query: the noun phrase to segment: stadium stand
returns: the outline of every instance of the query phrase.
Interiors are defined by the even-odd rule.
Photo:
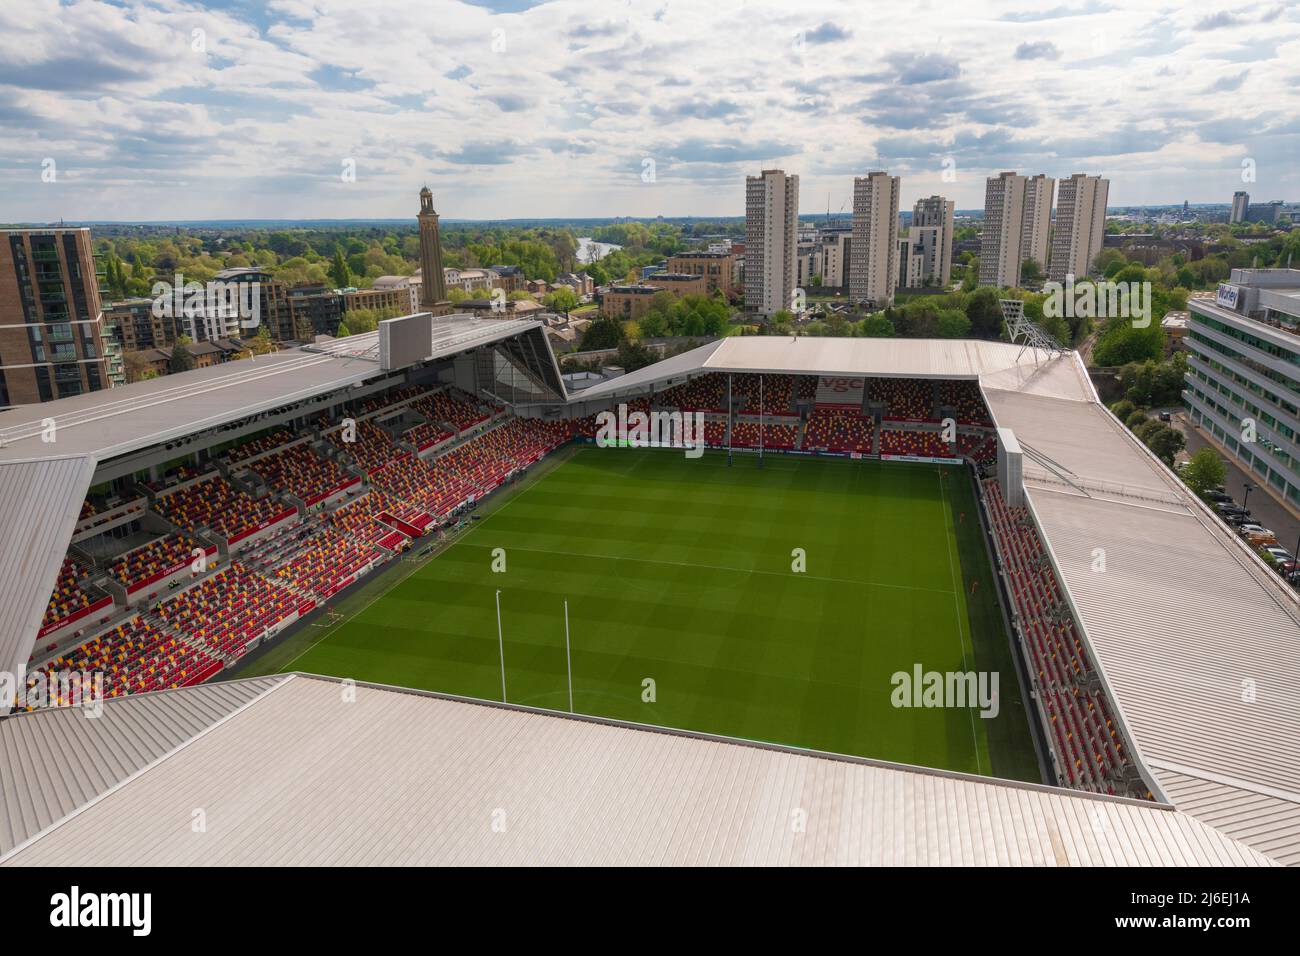
[[[665,391],[657,397],[659,403],[667,407],[693,411],[725,411],[727,382],[726,376],[715,373],[708,373]]]
[[[214,472],[210,477],[159,496],[155,504],[156,510],[170,521],[188,531],[208,527],[232,540],[245,536],[290,510],[273,496],[255,499],[234,488],[225,478]]]
[[[310,593],[323,601],[355,580],[355,574],[373,563],[376,555],[371,547],[356,543],[342,533],[326,527],[313,535],[294,557],[276,569],[272,574],[282,583],[298,591]]]
[[[448,431],[439,424],[432,422],[420,422],[403,433],[402,438],[413,445],[419,451],[423,451],[453,437],[453,433]]]
[[[996,436],[967,433],[959,433],[957,444],[958,454],[971,458],[978,464],[985,466],[995,464],[997,460],[997,441]]]
[[[42,621],[42,631],[51,630],[84,615],[93,607],[104,602],[79,587],[78,580],[86,574],[71,558],[65,558],[60,569],[56,583]]]
[[[161,619],[213,654],[225,658],[242,650],[245,645],[297,611],[300,602],[292,593],[251,572],[240,563],[235,563],[157,607],[156,612]]]
[[[896,455],[926,457],[951,457],[953,453],[950,445],[942,441],[939,432],[927,430],[910,430],[885,428],[881,430],[880,454],[885,455]]]
[[[457,390],[447,389],[425,396],[413,403],[412,407],[435,423],[447,423],[453,425],[459,433],[489,419],[489,415],[483,413],[476,402],[469,396]]]
[[[886,406],[883,417],[892,420],[915,421],[934,421],[933,406],[933,395],[934,383],[927,380],[904,378],[879,378],[870,380],[869,389],[869,398],[874,401],[883,401]]]
[[[954,409],[956,421],[961,424],[991,426],[992,422],[977,382],[968,380],[942,380],[939,385],[939,406]]]
[[[227,450],[224,457],[229,464],[235,465],[292,441],[294,437],[292,433],[286,429],[281,428],[257,437],[235,446]]]
[[[276,493],[289,493],[311,506],[359,480],[354,475],[350,475],[334,461],[320,457],[303,442],[260,458],[250,465],[251,470],[264,479]]]
[[[793,424],[774,424],[764,423],[762,427],[763,444],[764,448],[785,449],[794,449],[798,440],[798,426]],[[732,445],[738,447],[757,447],[759,443],[759,424],[755,422],[737,420],[733,428]]]
[[[344,441],[344,429],[333,429],[327,435],[327,440],[346,454],[370,476],[399,458],[406,454],[391,441],[386,432],[372,421],[366,420],[356,422],[355,441],[351,442]]]
[[[29,682],[46,679],[52,672],[75,671],[104,674],[104,695],[111,698],[131,694],[172,688],[199,683],[220,669],[220,662],[212,656],[140,617],[136,617],[56,657],[35,671]],[[57,699],[51,702],[61,706],[72,704],[71,700]]]
[[[1048,733],[1063,785],[1097,792],[1150,798],[1121,740],[1109,704],[1085,648],[1027,509],[1008,509],[996,479],[982,482],[983,498],[1013,606],[1015,618],[1043,710],[1043,725]]]
[[[193,550],[200,545],[189,535],[177,533],[158,538],[115,559],[108,568],[108,575],[129,591],[139,588],[174,570],[179,566],[187,564],[193,559]],[[204,547],[205,553],[210,548]]]
[[[381,547],[394,552],[405,549],[409,544],[411,538],[378,518],[378,514],[404,512],[410,507],[402,505],[380,488],[375,487],[366,495],[333,511],[328,518],[330,524],[360,543]]]
[[[761,396],[763,414],[792,415],[793,409],[794,375],[734,375],[732,384],[733,396],[744,400],[743,411],[747,414],[758,414]],[[723,381],[725,397],[725,377]]]
[[[806,425],[803,443],[803,449],[868,454],[873,452],[873,421],[852,412],[829,409],[816,409],[810,414]]]

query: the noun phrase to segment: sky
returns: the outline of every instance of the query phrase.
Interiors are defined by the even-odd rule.
[[[803,214],[851,209],[852,177],[880,168],[902,178],[901,208],[936,192],[966,208],[982,208],[985,176],[1009,169],[1059,177],[1082,171],[1110,178],[1110,205],[1229,201],[1238,188],[1260,200],[1300,198],[1300,3],[1033,0],[746,2],[742,0],[482,0],[228,0],[212,3],[13,0],[0,5],[0,221],[399,218],[415,215],[420,185],[429,184],[441,215],[459,219],[743,215],[745,175],[775,167],[800,175]]]

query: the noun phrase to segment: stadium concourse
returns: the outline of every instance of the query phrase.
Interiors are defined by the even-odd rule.
[[[966,464],[977,478],[981,507],[1051,783],[1089,797],[937,774],[924,797],[965,821],[953,802],[1001,788],[1055,808],[1018,837],[994,825],[995,849],[950,854],[953,862],[1198,862],[1300,862],[1300,609],[1290,591],[1100,405],[1078,357],[1004,343],[951,340],[726,338],[570,395],[539,322],[451,317],[433,320],[414,354],[398,355],[394,345],[408,325],[120,388],[111,393],[10,410],[0,422],[0,519],[13,531],[0,541],[0,668],[21,676],[19,713],[0,722],[0,757],[10,780],[67,711],[41,705],[70,703],[57,678],[70,671],[103,673],[111,711],[149,720],[151,701],[206,700],[217,692],[203,685],[290,629],[567,442],[592,440],[600,411],[700,413],[707,443],[735,454],[813,455]],[[236,750],[279,720],[269,702],[318,686],[306,676],[270,685],[156,756],[173,768],[211,732]],[[81,816],[68,835],[92,824],[86,794],[72,794],[37,824],[24,799],[6,800],[17,863],[56,843],[61,822]],[[1128,843],[1061,841],[1069,802],[1079,815],[1113,814]],[[546,727],[572,719],[455,703],[456,715],[490,737],[501,720]],[[587,747],[624,748],[626,759],[655,760],[640,730],[598,731],[582,720]],[[701,793],[745,750],[730,742],[702,772]],[[847,797],[864,812],[885,812],[866,777]],[[917,823],[931,861],[951,836]],[[859,834],[857,862],[877,857],[877,838]],[[916,771],[872,769],[905,788]],[[454,705],[421,696],[430,721]],[[393,690],[369,698],[397,708],[410,700]],[[101,732],[86,732],[86,753],[111,745]],[[757,855],[762,862],[794,860],[774,845]],[[145,799],[119,812],[146,815]],[[122,848],[105,850],[108,863],[125,859]],[[359,733],[351,724],[320,735]]]

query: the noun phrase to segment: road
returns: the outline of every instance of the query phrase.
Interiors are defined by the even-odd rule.
[[[1224,457],[1227,473],[1224,491],[1251,511],[1253,521],[1273,531],[1282,547],[1294,554],[1300,539],[1300,521],[1263,489],[1259,478],[1244,471],[1232,460]],[[1171,424],[1184,434],[1186,441],[1186,455],[1189,456],[1209,443],[1201,432],[1187,420],[1183,414],[1177,414]],[[1248,481],[1255,489],[1247,495],[1244,487]]]

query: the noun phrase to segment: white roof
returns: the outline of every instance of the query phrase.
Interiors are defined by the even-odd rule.
[[[1019,381],[1032,377],[1047,354],[1007,343],[968,339],[837,338],[802,336],[732,336],[712,342],[585,391],[580,400],[632,394],[675,378],[710,372],[870,376],[973,379],[1001,372],[1013,372]]]
[[[66,548],[51,545],[70,541],[95,467],[94,460],[86,455],[31,461],[0,461],[0,574],[0,672],[23,676]],[[9,705],[0,699],[0,715]]]
[[[284,678],[272,677],[207,684],[181,691],[166,691],[107,701],[101,717],[89,718],[81,709],[57,708],[0,720],[0,856],[119,785]]]
[[[1272,861],[1183,813],[1156,805],[637,727],[362,685],[350,700],[342,683],[298,674],[256,689],[251,701],[230,702],[186,739],[115,785],[99,791],[0,859],[4,865],[220,865],[1128,865],[1268,865]],[[92,731],[93,721],[44,712],[12,718],[36,752]],[[147,707],[154,694],[107,704],[107,708]],[[96,749],[65,747],[74,766]],[[204,810],[205,831],[196,833],[190,822],[196,806]]]
[[[300,401],[388,378],[378,365],[378,332],[371,332],[241,361],[227,363],[35,405],[18,406],[0,413],[0,604],[0,670],[23,674],[73,526],[99,463]],[[543,327],[539,322],[457,315],[434,318],[431,357],[437,359]],[[0,700],[0,715],[8,705]]]
[[[1167,798],[1275,858],[1300,865],[1300,601],[1100,403],[985,389],[997,425],[1011,428],[1022,445],[1047,457],[1056,470],[1027,456],[1023,459],[1026,495],[1077,617],[1147,771]]]

